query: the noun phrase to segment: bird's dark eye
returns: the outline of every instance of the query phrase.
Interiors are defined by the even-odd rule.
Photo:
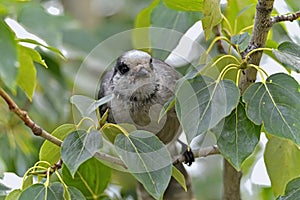
[[[120,63],[117,67],[117,70],[122,74],[124,74],[129,71],[130,68],[124,63]]]
[[[151,65],[152,63],[152,59],[151,57],[149,62],[150,62]]]

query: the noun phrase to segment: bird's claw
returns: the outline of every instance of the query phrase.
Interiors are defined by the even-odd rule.
[[[191,165],[195,160],[194,155],[191,149],[189,147],[183,154],[185,158],[185,164],[187,164],[188,166],[192,166]]]

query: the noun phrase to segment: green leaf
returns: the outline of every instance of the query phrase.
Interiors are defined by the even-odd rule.
[[[32,49],[18,45],[18,51],[19,69],[17,79],[17,84],[22,88],[29,99],[32,100],[32,97],[35,89],[36,83],[36,71],[31,54]]]
[[[300,89],[299,85],[296,80],[292,77],[286,74],[282,73],[277,73],[279,74],[274,74],[267,78],[266,82],[264,83],[259,82],[251,85],[245,92],[243,96],[244,101],[246,104],[246,109],[248,117],[256,124],[261,124],[263,123],[266,130],[269,133],[277,136],[286,138],[291,140],[300,145],[300,120],[299,116],[300,110]]]
[[[277,59],[281,62],[288,68],[297,72],[298,74],[300,71],[300,46],[292,42],[288,41],[282,43],[278,46],[278,50],[273,49],[273,53]]]
[[[29,187],[33,184],[33,175],[30,175],[26,176],[24,179],[23,177],[22,188],[21,189],[23,190]]]
[[[41,56],[39,52],[34,49],[30,48],[20,45],[18,46],[22,46],[24,49],[25,47],[27,52],[25,53],[28,53],[33,61],[45,67],[46,68],[48,68],[47,64],[45,62]]]
[[[155,0],[151,2],[148,7],[145,8],[139,12],[135,19],[135,28],[133,31],[133,46],[138,49],[143,48],[144,48],[145,51],[149,52],[151,51],[147,48],[151,47],[149,32],[151,30],[144,27],[150,27],[151,25],[151,14],[153,9],[159,4],[160,0]]]
[[[18,39],[19,42],[28,43],[40,46],[45,48],[59,55],[63,58],[64,58],[64,56],[60,50],[54,47],[43,44],[35,40],[31,39]],[[44,61],[43,63],[45,64]]]
[[[163,117],[164,116],[165,116],[170,109],[174,107],[175,103],[175,96],[174,96],[168,100],[164,105],[160,112],[159,119],[158,117],[158,122],[160,122],[160,121]]]
[[[300,177],[296,178],[289,182],[286,187],[284,196],[281,196],[276,199],[279,200],[295,200],[299,198],[300,194]]]
[[[128,132],[132,132],[136,131],[136,127],[134,125],[130,124],[120,123],[122,124],[116,124],[116,126],[106,126],[106,127],[101,129],[104,138],[105,138],[113,144],[114,144],[115,139],[117,135],[122,133],[119,128],[115,127],[118,126],[119,126],[124,129]]]
[[[187,188],[185,178],[183,174],[174,166],[172,166],[172,177],[183,187],[186,192],[187,190]]]
[[[3,199],[7,194],[11,188],[10,188],[5,185],[1,183],[0,184],[0,199]]]
[[[17,50],[16,45],[15,36],[13,32],[4,21],[3,19],[0,19],[0,53],[1,57],[0,62],[0,78],[3,83],[12,91],[15,91],[17,74],[19,65],[17,57]]]
[[[234,34],[238,34],[240,31],[246,27],[253,25],[253,21],[255,12],[255,6],[257,2],[253,0],[242,0],[244,1],[236,0],[229,0],[231,1],[227,1],[227,5],[225,9],[226,9],[224,13],[225,16],[228,20],[233,32],[231,32],[232,36]],[[224,27],[224,28],[228,29],[229,28],[226,23],[223,23]]]
[[[231,38],[231,42],[237,46],[238,46],[239,50],[242,51],[246,48],[250,40],[250,36],[248,32],[245,32],[245,33],[232,36]]]
[[[64,163],[68,168],[73,176],[80,165],[84,162],[92,157],[102,146],[102,139],[100,133],[97,131],[93,131],[89,132],[89,133],[83,130],[76,130],[69,134],[64,141],[61,148],[61,157]]]
[[[14,190],[7,195],[5,199],[6,200],[19,200],[19,198],[22,192],[20,189],[15,189],[17,190]]]
[[[111,171],[110,168],[100,162],[96,159],[95,158],[91,158],[82,164],[79,168],[75,174],[73,178],[68,169],[65,165],[63,165],[62,172],[62,177],[64,181],[68,186],[72,186],[78,188],[82,193],[85,197],[87,199],[95,199],[95,197],[98,197],[103,193],[107,186],[110,180],[111,175]],[[72,194],[72,190],[70,193],[72,197]]]
[[[213,28],[221,22],[222,18],[222,16],[220,8],[220,0],[205,0],[203,1],[203,5],[204,11],[203,9],[204,17],[202,20],[202,24],[206,39],[207,41],[213,34]]]
[[[183,11],[202,11],[203,9],[203,0],[175,0],[177,1],[171,0],[163,0],[166,6],[172,9]]]
[[[70,102],[75,105],[77,109],[78,109],[82,116],[83,117],[87,116],[87,117],[91,116],[95,116],[95,113],[93,113],[95,110],[99,108],[99,106],[103,105],[108,102],[112,100],[113,96],[114,95],[108,95],[98,100],[93,99],[89,97],[81,95],[74,95],[70,98]]]
[[[43,184],[35,184],[29,187],[20,194],[19,200],[32,200],[33,198],[36,200],[43,200],[47,199],[56,200],[62,200],[64,196],[63,197],[64,192],[64,188],[62,184],[57,182],[56,182],[47,187]]]
[[[40,149],[39,155],[39,159],[45,161],[49,162],[51,164],[57,163],[57,162],[60,158],[60,147],[47,140],[43,143],[43,144]],[[73,131],[76,130],[76,125],[74,124],[63,124],[55,129],[51,134],[59,139],[64,140],[67,135]]]
[[[239,90],[236,85],[232,81],[228,80],[222,80],[218,82],[208,77],[204,76],[199,76],[194,79],[188,80],[183,80],[178,82],[177,88],[175,92],[176,96],[176,101],[175,106],[178,118],[180,122],[187,137],[188,143],[190,143],[194,137],[204,133],[208,130],[214,127],[224,118],[231,113],[231,112],[237,105],[239,101]]]
[[[82,194],[80,190],[74,187],[70,186],[69,185],[66,189],[65,194],[68,193],[69,197],[70,200],[76,199],[77,200],[86,200],[85,196]]]
[[[264,156],[264,160],[266,165],[267,171],[271,181],[273,193],[276,196],[285,194],[284,193],[287,183],[296,177],[299,177],[300,173],[300,151],[298,146],[288,140],[276,137],[271,137],[267,143]]]
[[[43,39],[48,44],[52,46],[61,46],[62,42],[62,30],[66,29],[67,23],[71,21],[65,16],[56,16],[49,14],[40,4],[32,3],[27,6],[23,6],[18,13],[18,17],[17,19],[19,23],[33,34]],[[31,40],[26,41],[34,43],[37,41]],[[52,51],[54,49],[48,49]],[[43,22],[43,25],[40,23]]]
[[[159,27],[162,29],[157,29],[151,30],[150,34],[151,42],[151,47],[154,47],[152,55],[156,58],[163,60],[167,57],[170,52],[177,46],[179,41],[182,37],[185,32],[196,22],[202,19],[203,15],[201,12],[194,12],[178,11],[167,8],[162,2],[156,6],[153,10],[151,14],[151,25],[154,27]]]
[[[223,156],[240,172],[241,166],[248,156],[252,154],[255,148],[259,141],[260,132],[261,126],[255,125],[252,121],[247,118],[245,110],[244,104],[240,102],[235,110],[233,110],[231,114],[225,118],[225,122],[219,124],[224,127],[221,130],[221,134],[218,140],[218,146]]]
[[[172,161],[170,155],[168,151],[162,142],[152,133],[141,130],[133,132],[127,136],[120,134],[116,137],[115,142],[115,147],[116,151],[128,168],[129,172],[140,182],[141,182],[147,191],[156,199],[162,198],[163,194],[167,187],[171,177],[172,169]]]

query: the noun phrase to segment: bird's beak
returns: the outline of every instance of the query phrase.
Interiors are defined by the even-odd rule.
[[[140,66],[137,66],[136,71],[136,75],[135,75],[137,78],[148,77],[150,76],[150,73],[146,66],[142,65],[138,65]]]

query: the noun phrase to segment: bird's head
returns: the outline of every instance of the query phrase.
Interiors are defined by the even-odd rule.
[[[112,81],[114,88],[114,92],[122,98],[129,98],[134,101],[142,101],[146,99],[151,97],[156,91],[158,89],[156,73],[152,61],[152,57],[147,53],[142,51],[136,50],[132,50],[127,52],[126,52],[118,58],[116,64],[114,68],[114,73]]]

